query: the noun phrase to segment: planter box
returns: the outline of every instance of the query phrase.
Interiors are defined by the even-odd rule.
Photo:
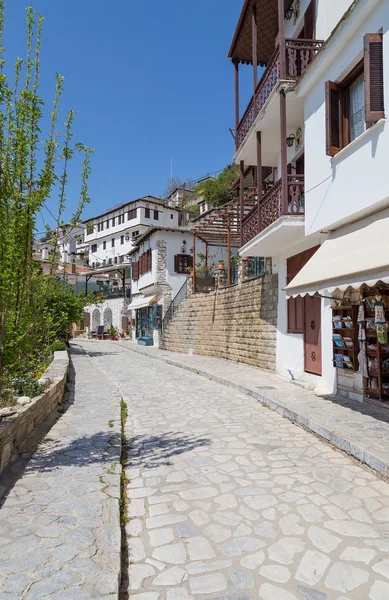
[[[10,460],[30,433],[36,428],[40,426],[45,419],[56,409],[63,399],[69,363],[69,357],[67,351],[54,352],[54,360],[43,375],[40,381],[49,380],[52,382],[42,395],[34,398],[30,404],[17,407],[18,413],[0,421],[0,473],[4,470]]]

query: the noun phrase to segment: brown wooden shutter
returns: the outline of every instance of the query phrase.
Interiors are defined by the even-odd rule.
[[[139,279],[139,263],[138,261],[132,263],[132,279],[135,281]]]
[[[305,298],[299,296],[295,298],[289,298],[287,301],[287,314],[288,318],[287,329],[287,333],[304,333],[305,307]],[[315,253],[319,248],[321,246],[316,246],[309,249],[287,259],[287,283],[290,283],[292,280]]]
[[[86,327],[90,328],[90,318],[91,316],[89,312],[84,312],[83,321],[84,319],[84,325],[85,329]]]
[[[189,268],[193,268],[193,257],[188,255],[187,258],[187,267]]]
[[[316,11],[315,6],[316,0],[311,0],[311,1],[305,13],[304,18],[304,35],[305,39],[311,40],[315,39],[315,29]]]
[[[177,274],[179,271],[179,266],[178,261],[179,257],[180,256],[176,255],[174,257],[174,270]]]
[[[385,117],[384,104],[383,58],[383,47],[382,34],[366,34],[364,37],[364,68],[365,90],[365,119],[367,123],[373,123]]]
[[[122,328],[123,332],[127,332],[128,326],[128,317],[126,316],[122,316]]]
[[[326,87],[325,99],[326,109],[326,154],[333,157],[342,147],[342,131],[341,127],[342,119],[342,91],[339,85],[328,80],[325,85]]]

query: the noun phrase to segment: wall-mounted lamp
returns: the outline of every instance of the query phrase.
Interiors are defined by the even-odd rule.
[[[285,19],[287,20],[291,20],[293,16],[294,12],[292,6],[285,11]]]
[[[291,134],[287,137],[286,142],[286,143],[288,147],[292,147],[294,143],[295,139],[295,135],[293,134]]]

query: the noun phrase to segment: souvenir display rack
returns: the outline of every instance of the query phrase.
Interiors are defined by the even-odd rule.
[[[367,356],[369,379],[364,378],[365,386],[365,394],[368,398],[377,399],[381,401],[389,401],[389,344],[382,344],[378,343],[376,330],[371,327],[366,326],[366,338]],[[370,297],[371,308],[365,301],[365,316],[368,321],[370,318],[373,323],[375,317],[374,300],[377,290],[371,290],[363,292],[364,298]],[[389,296],[384,296],[389,292],[380,289],[379,292],[383,295],[383,299],[385,304],[385,319],[389,323],[389,313],[388,304]],[[372,346],[376,346],[375,350]],[[385,366],[386,359],[388,361]]]
[[[358,371],[359,367],[358,358],[359,349],[358,338],[358,325],[357,321],[358,313],[358,305],[345,305],[332,308],[333,357],[333,365],[337,368],[346,369],[352,371]],[[338,337],[338,342],[344,344],[340,347],[335,341],[335,337]],[[348,338],[347,342],[349,345],[347,346],[343,338]],[[350,325],[346,328],[346,322]]]

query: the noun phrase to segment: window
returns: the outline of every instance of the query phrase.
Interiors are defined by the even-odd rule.
[[[97,244],[92,244],[91,247],[91,253],[93,254],[97,252]]]
[[[118,218],[118,223],[119,225],[123,223],[124,223],[124,215],[119,215]]]
[[[106,250],[106,241],[104,241],[103,244],[103,250]]]
[[[98,232],[102,231],[103,229],[103,223],[99,223],[98,226]]]
[[[109,227],[109,218],[106,222],[106,229],[110,228]]]
[[[115,247],[115,238],[112,238],[111,243],[111,247]]]
[[[89,235],[93,234],[94,230],[94,226],[92,225],[88,225],[87,228],[87,235]]]
[[[152,270],[152,253],[151,249],[148,249],[147,251],[142,254],[139,258],[139,274],[140,276]]]
[[[139,236],[139,230],[136,230],[132,232],[132,236],[133,238]]]
[[[158,210],[154,210],[154,219],[157,220],[159,219],[159,212]]]
[[[121,235],[120,242],[122,246],[124,243],[124,235]]]
[[[112,265],[112,258],[109,258],[108,260],[108,264],[111,265]]]
[[[188,274],[188,268],[192,267],[193,265],[193,257],[189,255],[183,254],[178,254],[180,255],[175,255],[174,260],[174,269],[176,273],[184,274]]]
[[[287,329],[287,333],[304,333],[305,303],[304,297],[299,296],[295,298],[289,298],[287,301],[287,314],[288,318]],[[315,253],[320,246],[316,246],[287,259],[287,284],[291,282],[292,280]]]
[[[117,264],[118,263],[118,259],[116,255],[114,258],[114,264]]]
[[[383,54],[383,44],[381,34],[366,34],[364,38],[364,58],[340,84],[330,81],[326,81],[326,152],[328,156],[333,156],[355,139],[371,124],[384,117]]]
[[[174,217],[173,213],[171,213],[170,216],[171,219],[175,218]]]
[[[136,218],[137,216],[137,208],[136,208],[129,210],[127,214],[127,220],[131,220]]]
[[[145,218],[150,218],[150,208],[145,208]]]
[[[112,227],[116,226],[115,225],[115,217],[113,217],[112,220]]]
[[[138,261],[132,263],[132,279],[134,280],[138,280],[139,278],[139,263]]]

